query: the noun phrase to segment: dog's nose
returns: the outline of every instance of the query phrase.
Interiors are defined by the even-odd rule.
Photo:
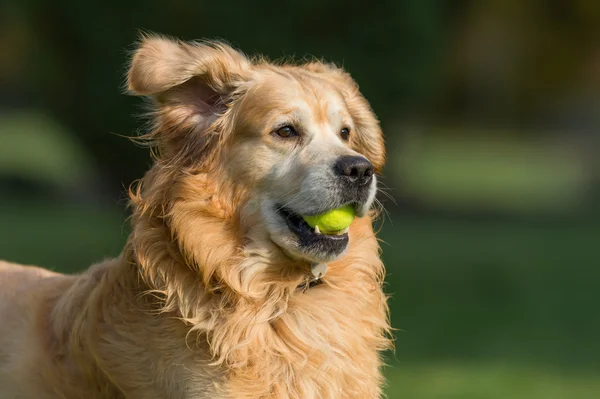
[[[349,180],[352,183],[363,185],[367,184],[371,181],[374,170],[372,164],[365,158],[361,156],[345,156],[338,159],[335,164],[334,168],[338,175]]]

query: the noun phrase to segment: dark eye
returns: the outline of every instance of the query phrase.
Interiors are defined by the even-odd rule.
[[[287,138],[294,137],[298,135],[294,128],[290,126],[285,126],[280,128],[274,133],[283,138]]]
[[[349,128],[342,128],[340,132],[341,138],[346,141],[348,140],[350,135],[350,131]]]

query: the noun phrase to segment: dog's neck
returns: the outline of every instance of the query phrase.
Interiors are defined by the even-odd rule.
[[[350,248],[340,260],[328,264],[326,277],[318,279],[322,284],[307,289],[298,289],[310,273],[310,264],[292,260],[281,253],[260,229],[243,231],[237,223],[239,219],[234,206],[237,202],[213,195],[214,189],[202,185],[211,179],[195,178],[171,187],[171,195],[177,197],[177,190],[186,190],[186,195],[195,194],[194,201],[173,202],[170,207],[157,214],[156,208],[146,207],[142,197],[134,199],[133,227],[123,259],[136,265],[139,275],[153,295],[161,294],[161,311],[178,316],[191,332],[207,340],[216,366],[226,369],[233,397],[244,397],[242,391],[258,392],[263,388],[266,397],[312,397],[319,391],[329,393],[326,397],[336,397],[338,392],[346,391],[339,384],[353,385],[353,391],[366,393],[363,397],[374,397],[375,393],[364,391],[369,387],[376,387],[371,378],[379,378],[379,351],[390,344],[384,333],[388,330],[386,298],[381,290],[383,270],[370,217],[356,219],[350,231]],[[366,362],[373,367],[359,371],[344,368],[356,361]],[[329,373],[354,373],[350,380]],[[353,307],[353,315],[348,317],[348,307]]]

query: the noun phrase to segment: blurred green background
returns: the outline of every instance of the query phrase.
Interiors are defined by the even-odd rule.
[[[119,254],[127,234],[124,188],[143,174],[150,162],[148,153],[123,137],[137,134],[141,101],[122,94],[126,60],[140,29],[161,32],[186,39],[224,38],[248,53],[260,52],[274,58],[313,55],[337,62],[351,72],[382,121],[390,154],[381,198],[387,209],[381,229],[393,325],[397,329],[396,352],[388,357],[389,398],[431,399],[512,398],[543,399],[600,398],[600,111],[600,2],[593,0],[509,0],[463,1],[421,0],[363,2],[350,0],[286,2],[276,1],[78,1],[7,0],[0,4],[0,258],[74,273],[103,258]]]

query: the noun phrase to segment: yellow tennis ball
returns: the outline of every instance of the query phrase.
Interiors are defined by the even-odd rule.
[[[329,233],[336,232],[345,229],[350,226],[355,216],[355,211],[353,206],[348,205],[335,209],[331,210],[322,214],[313,216],[303,216],[303,218],[313,229],[316,225],[322,233]]]

